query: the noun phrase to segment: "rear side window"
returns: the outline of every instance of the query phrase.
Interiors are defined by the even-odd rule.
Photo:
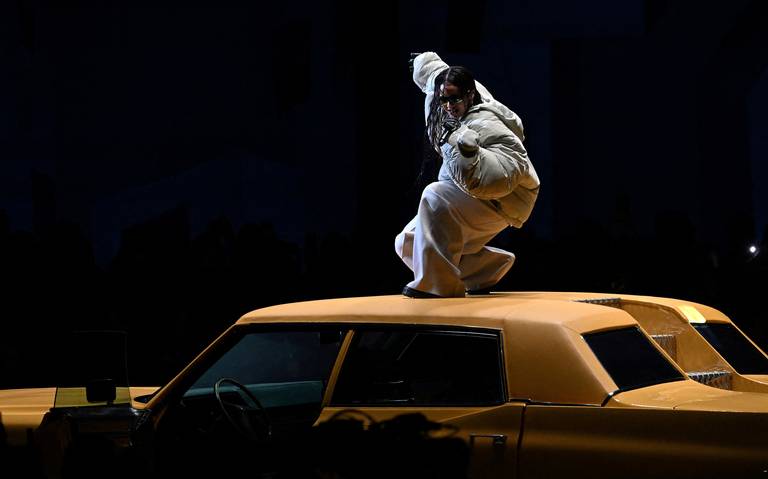
[[[582,335],[585,340],[618,387],[623,391],[660,383],[685,379],[683,375],[662,355],[645,335],[636,327],[622,329]]]
[[[768,374],[768,358],[737,329],[732,324],[718,323],[705,323],[701,324],[694,324],[695,328],[723,358],[741,374]]]
[[[431,406],[454,405],[481,405],[498,404],[504,402],[499,335],[469,332],[399,330],[365,330],[356,333],[339,376],[332,402],[335,405],[412,405]]]

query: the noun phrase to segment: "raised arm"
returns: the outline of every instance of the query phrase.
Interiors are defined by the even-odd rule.
[[[449,67],[435,52],[422,52],[412,59],[412,74],[414,82],[426,96],[425,99],[425,122],[428,117],[434,93],[434,83],[437,76],[443,71]],[[478,92],[484,102],[493,100],[492,95],[479,81],[475,80],[475,84]]]

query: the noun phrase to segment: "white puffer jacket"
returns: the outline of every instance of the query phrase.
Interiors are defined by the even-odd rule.
[[[494,99],[485,87],[476,81],[477,90],[483,101],[469,109],[461,121],[462,126],[453,133],[441,149],[443,160],[439,175],[440,180],[451,180],[466,193],[476,198],[489,201],[512,226],[519,227],[528,219],[537,198],[540,182],[522,143],[524,139],[522,122],[516,114],[504,105]],[[427,119],[434,92],[435,78],[449,66],[434,52],[426,52],[414,58],[413,80],[425,94],[425,120]],[[475,151],[468,157],[463,156],[458,147],[460,143],[466,152]]]

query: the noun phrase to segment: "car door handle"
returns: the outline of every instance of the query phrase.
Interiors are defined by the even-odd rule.
[[[506,443],[507,435],[501,434],[483,434],[469,433],[469,444],[470,448],[474,446],[475,438],[487,438],[492,439],[492,444],[495,446],[504,446]]]

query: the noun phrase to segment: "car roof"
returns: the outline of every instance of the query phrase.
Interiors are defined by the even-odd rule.
[[[462,298],[413,299],[398,295],[329,299],[284,304],[259,309],[243,315],[239,320],[239,324],[266,322],[311,322],[396,323],[447,325],[502,329],[505,323],[525,322],[563,326],[581,332],[618,327],[635,323],[630,316],[601,308],[597,309],[592,305],[542,297],[526,297],[511,293],[502,293],[483,296]],[[595,321],[595,314],[601,316],[599,321]],[[605,318],[612,317],[612,321]]]
[[[238,322],[238,326],[263,323],[334,323],[427,325],[493,329],[503,331],[507,368],[507,386],[509,398],[549,403],[599,405],[619,389],[582,337],[583,334],[637,326],[637,321],[625,310],[607,306],[617,295],[584,293],[511,292],[461,298],[413,299],[399,295],[330,299],[284,304],[264,308],[247,313]]]
[[[685,316],[691,316],[691,308],[708,321],[731,321],[716,309],[698,303],[670,298],[622,294],[571,292],[500,292],[488,295],[459,298],[413,299],[398,295],[328,299],[282,304],[251,311],[240,318],[238,324],[279,321],[292,322],[308,321],[313,322],[407,322],[417,324],[454,324],[458,326],[501,328],[502,323],[521,320],[532,321],[532,316],[519,313],[538,311],[535,322],[561,324],[581,333],[618,327],[620,324],[605,324],[604,316],[597,323],[593,320],[596,312],[588,303],[610,306],[612,301],[635,301],[678,309]]]

